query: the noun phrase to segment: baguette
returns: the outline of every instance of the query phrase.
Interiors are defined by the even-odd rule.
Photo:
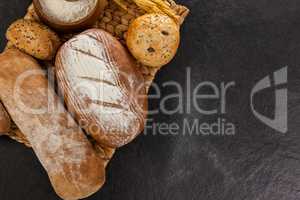
[[[103,184],[105,180],[104,160],[97,156],[95,150],[82,131],[65,109],[52,88],[48,86],[47,78],[37,62],[31,57],[15,49],[10,49],[0,55],[0,86],[1,90],[0,97],[8,112],[16,124],[24,134],[31,144],[36,155],[47,172],[55,191],[61,198],[69,200],[85,198],[96,192]],[[55,108],[49,111],[49,107]]]

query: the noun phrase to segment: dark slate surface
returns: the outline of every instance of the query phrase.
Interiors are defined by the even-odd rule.
[[[300,0],[187,0],[182,2],[191,8],[191,13],[182,29],[182,40],[181,47],[175,60],[161,71],[155,82],[160,86],[163,97],[173,92],[170,88],[163,87],[164,81],[175,80],[185,87],[186,79],[186,68],[190,67],[192,74],[192,88],[201,81],[211,81],[215,83],[235,81],[236,85],[227,96],[227,111],[226,118],[236,124],[236,135],[231,137],[209,136],[158,135],[144,134],[127,146],[119,150],[108,166],[107,181],[103,189],[88,199],[104,199],[119,200],[123,199],[164,200],[181,200],[185,199],[206,200],[300,200],[300,192],[300,66]],[[0,200],[52,200],[57,198],[50,185],[47,177],[33,152],[21,145],[4,137],[0,137]],[[285,66],[289,66],[289,75],[288,118],[289,132],[284,135],[264,125],[253,116],[249,107],[249,98],[250,90],[258,80]],[[0,15],[1,49],[5,44],[4,34],[7,27],[11,22],[24,14],[30,0],[0,0]],[[206,117],[192,109],[190,113],[168,115],[161,113],[152,116],[156,123],[180,123],[185,119],[191,121],[195,119],[214,121],[218,116]],[[274,105],[271,91],[269,97],[263,96],[258,98],[259,107],[266,112],[270,111]],[[150,109],[159,106],[160,100],[150,100]],[[210,107],[217,103],[211,101],[202,106]],[[167,105],[171,107],[177,104],[171,100]]]

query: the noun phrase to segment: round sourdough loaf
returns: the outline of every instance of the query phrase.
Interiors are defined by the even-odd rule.
[[[147,106],[147,101],[146,90],[142,74],[137,68],[134,60],[120,42],[108,33],[99,29],[90,29],[76,36],[65,43],[60,49],[56,57],[56,73],[60,90],[63,92],[69,111],[74,114],[76,119],[79,123],[96,141],[105,146],[112,147],[120,147],[130,142],[143,130],[146,116]]]

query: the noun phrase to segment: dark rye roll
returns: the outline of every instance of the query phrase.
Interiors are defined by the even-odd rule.
[[[123,146],[131,141],[143,130],[146,117],[147,105],[147,99],[143,76],[136,66],[135,62],[131,56],[118,40],[105,31],[98,29],[90,29],[72,38],[61,47],[56,57],[56,73],[59,87],[65,97],[67,106],[70,112],[74,113],[75,117],[81,126],[99,143],[105,146],[114,148]]]

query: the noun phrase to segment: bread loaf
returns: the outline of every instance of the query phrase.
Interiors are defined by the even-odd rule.
[[[65,109],[60,101],[55,94],[48,82],[43,71],[34,59],[15,49],[10,49],[0,55],[0,87],[1,91],[0,96],[2,101],[13,120],[24,134],[32,146],[34,151],[48,174],[51,182],[56,192],[61,198],[70,200],[84,198],[94,193],[103,185],[105,177],[104,165],[104,161],[97,156],[92,146],[85,135]]]
[[[142,74],[138,71],[134,61],[130,55],[118,40],[105,31],[98,29],[90,29],[74,37],[64,44],[57,53],[55,65],[59,88],[64,93],[69,111],[75,114],[75,117],[82,126],[96,141],[105,146],[112,147],[120,147],[130,142],[143,130],[146,116],[147,106],[147,101],[146,90]]]

